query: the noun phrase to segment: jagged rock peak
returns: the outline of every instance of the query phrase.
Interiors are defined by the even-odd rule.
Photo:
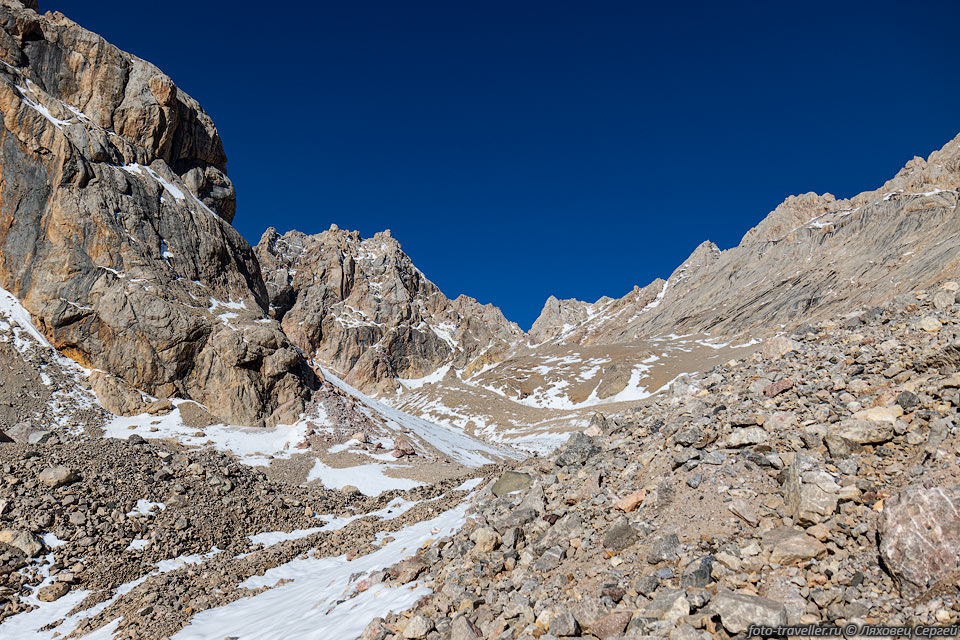
[[[518,325],[508,322],[497,308],[463,295],[451,301],[417,269],[388,229],[364,240],[357,231],[344,231],[335,226],[314,236],[295,231],[280,234],[272,228],[266,231],[255,249],[264,273],[273,316],[281,322],[287,334],[305,352],[346,376],[347,381],[369,390],[389,391],[396,385],[395,378],[418,378],[448,363],[462,369],[484,350],[500,350],[525,338]]]

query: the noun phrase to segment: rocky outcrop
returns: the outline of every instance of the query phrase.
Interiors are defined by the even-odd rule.
[[[328,231],[311,236],[295,231],[281,235],[274,229],[267,229],[256,248],[269,294],[271,312],[297,346],[320,362],[346,375],[346,381],[363,389],[394,390],[397,378],[419,378],[448,363],[462,369],[480,355],[501,353],[523,338],[523,331],[505,319],[499,309],[464,296],[450,300],[412,264],[388,230],[365,240],[356,232],[343,231],[334,226]]]
[[[312,384],[312,375],[280,328],[266,317],[268,298],[252,248],[229,224],[234,212],[235,194],[225,171],[226,160],[217,130],[198,104],[154,66],[120,50],[56,12],[42,16],[14,1],[0,2],[0,221],[0,285],[21,300],[45,336],[63,353],[90,368],[100,369],[151,395],[189,397],[205,404],[222,419],[243,424],[265,424],[293,418],[301,411]]]

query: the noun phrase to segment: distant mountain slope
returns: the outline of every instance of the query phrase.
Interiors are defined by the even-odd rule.
[[[925,160],[916,157],[880,188],[845,200],[811,193],[788,198],[745,235],[738,246],[723,252],[711,243],[704,243],[660,286],[654,303],[649,289],[636,290],[616,302],[604,299],[592,305],[567,300],[567,307],[579,305],[586,311],[583,320],[552,340],[580,344],[619,344],[671,332],[682,333],[707,331],[723,335],[770,330],[784,324],[812,321],[874,305],[896,295],[960,273],[960,216],[957,209],[960,184],[960,135]],[[549,300],[535,326],[542,338],[545,326],[555,326],[564,321]]]
[[[605,297],[593,303],[550,298],[528,334],[506,320],[497,308],[463,297],[449,301],[412,263],[388,232],[369,239],[335,229],[313,236],[269,230],[255,249],[265,272],[272,313],[299,347],[345,377],[350,383],[411,412],[495,438],[549,437],[552,431],[585,424],[592,412],[638,403],[680,375],[749,354],[760,340],[783,327],[839,316],[876,305],[900,293],[957,276],[960,271],[960,216],[957,208],[960,183],[960,135],[925,160],[916,157],[882,187],[847,200],[813,194],[790,197],[747,233],[738,246],[725,251],[705,241],[665,280],[659,279],[618,299]]]

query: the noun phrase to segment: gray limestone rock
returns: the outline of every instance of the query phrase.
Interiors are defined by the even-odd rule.
[[[708,606],[710,610],[720,617],[721,624],[730,634],[737,634],[745,632],[750,625],[777,626],[785,625],[787,621],[786,609],[783,604],[766,598],[733,592],[721,588],[712,598]]]
[[[797,453],[793,464],[788,468],[783,486],[783,494],[789,515],[800,523],[815,524],[835,513],[839,500],[840,487],[832,476],[821,468],[815,460],[801,453]]]

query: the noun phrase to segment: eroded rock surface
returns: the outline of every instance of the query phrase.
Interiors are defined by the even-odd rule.
[[[280,328],[266,318],[268,296],[252,248],[229,223],[235,210],[235,192],[225,173],[226,159],[217,129],[197,103],[154,66],[120,50],[58,13],[39,14],[13,1],[0,2],[0,112],[0,230],[0,286],[17,296],[54,347],[85,366],[102,370],[151,395],[191,397],[207,405],[222,419],[243,424],[269,424],[297,416],[312,385],[312,375]]]

